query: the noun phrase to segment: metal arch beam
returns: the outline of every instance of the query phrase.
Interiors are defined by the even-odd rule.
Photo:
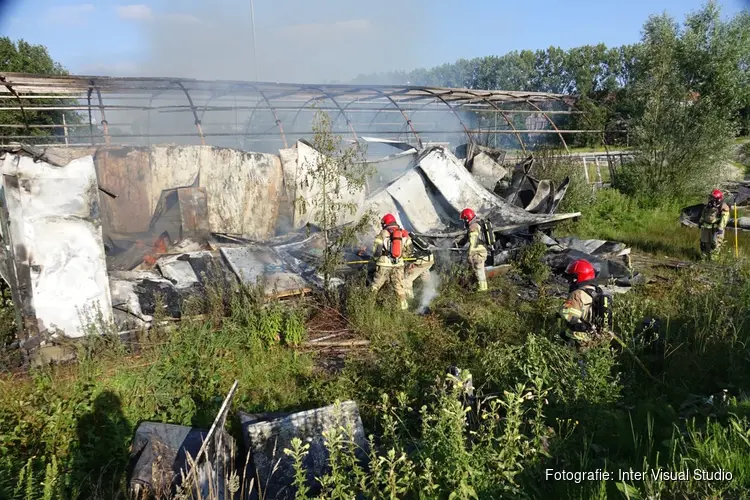
[[[358,88],[353,91],[358,92],[363,90],[372,92],[385,98],[401,113],[405,120],[407,125],[411,130],[417,141],[418,146],[421,150],[423,144],[421,138],[414,128],[410,118],[409,117],[392,97],[392,96],[379,89],[364,87],[366,88]],[[353,100],[346,105],[336,118],[336,120],[343,115],[346,119],[344,112],[348,107],[357,102],[357,100]],[[385,106],[378,111],[368,126],[372,125],[379,114],[389,106]]]
[[[313,97],[309,99],[299,107],[292,122],[292,127],[294,128],[297,122],[299,116],[303,110],[305,110],[310,103],[324,98],[331,98],[323,92],[321,92],[321,96]],[[336,102],[337,107],[341,112],[341,107]],[[342,94],[336,94],[339,95],[343,95],[351,92],[346,92]],[[312,90],[317,90],[316,88]]]
[[[106,144],[109,145],[111,141],[108,130],[108,122],[106,118],[105,109],[104,107],[100,89],[97,86],[96,90],[99,104],[99,109],[102,117],[101,124],[103,128],[103,132]],[[92,79],[91,86],[96,85]]]
[[[288,148],[288,144],[283,128],[281,120],[278,117],[274,108],[270,104],[269,100],[259,91],[259,94],[263,97],[263,101],[258,100],[253,108],[249,117],[246,123],[245,132],[243,136],[249,135],[249,129],[252,122],[254,115],[259,108],[261,102],[265,101],[266,104],[273,115],[277,126],[278,126],[283,143],[285,149]]]
[[[90,137],[92,147],[95,144],[94,139],[93,122],[92,118],[91,101],[91,97],[93,90],[90,85],[87,92],[88,114],[89,121]]]
[[[314,101],[319,100],[322,98],[320,97],[315,97],[308,99],[305,103],[300,106],[295,115],[292,122],[293,129],[296,125],[298,118],[302,111],[306,109],[309,104]]]
[[[307,107],[307,105],[314,101],[318,101],[325,98],[328,98],[328,95],[323,94],[316,97],[312,97],[306,101],[302,105],[297,108],[297,112],[292,120],[292,128],[297,124],[297,120],[299,116]],[[336,94],[337,96],[349,94],[351,92],[342,92],[344,93]],[[349,102],[344,109],[348,108],[350,103]],[[340,106],[338,109],[341,110]]]
[[[423,103],[420,107],[413,111],[412,116],[418,112],[431,105],[438,104],[434,101],[430,100],[427,102]],[[383,111],[389,107],[385,106],[385,107],[381,108],[376,115],[371,121],[369,125],[371,126],[374,122],[378,115]],[[452,110],[448,109],[442,109],[438,110],[435,110],[435,112],[452,113]]]
[[[379,109],[373,118],[368,125],[368,128],[372,126],[375,121],[381,113],[390,107],[389,105],[386,105]],[[420,139],[420,143],[421,145],[421,141]]]
[[[358,137],[355,129],[353,125],[345,113],[339,102],[330,93],[326,92],[321,89],[317,87],[308,87],[312,90],[315,90],[319,92],[324,96],[331,100],[334,104],[340,111],[346,121],[347,125],[351,132],[355,141],[358,142]]]
[[[223,97],[223,95],[219,96],[211,96],[206,102],[203,106],[202,109],[200,117],[200,118],[201,123],[203,119],[207,110],[208,106],[211,102],[213,100],[217,98]]]
[[[259,108],[260,104],[263,101],[259,100],[258,100],[252,110],[249,117],[246,122],[245,130],[243,136],[244,137],[248,135],[249,135],[249,131],[254,115]]]
[[[550,119],[548,115],[535,104],[527,99],[526,103],[541,113],[548,122],[557,133],[557,134],[565,148],[566,151],[569,155],[570,151],[566,142],[563,136],[558,128],[554,122]]]
[[[417,141],[419,149],[422,149],[423,145],[422,141],[419,135],[416,131],[409,116],[398,104],[391,96],[379,89],[372,88],[365,90],[370,90],[380,95],[385,98],[401,113],[405,120],[407,125],[411,129],[412,133]],[[376,118],[382,111],[386,108],[382,108],[376,115]],[[373,120],[370,124],[371,126],[374,121],[374,118]]]
[[[342,111],[340,107],[339,109],[339,114],[333,119],[332,123],[334,123],[343,115],[345,119],[347,115],[344,115],[344,111],[346,111],[351,105],[356,103],[358,101],[355,99],[347,104]],[[381,112],[385,111],[385,109],[389,107],[387,106],[383,106],[385,107],[380,108],[375,116],[377,117]],[[372,125],[375,120],[374,117],[373,119],[368,126],[368,127]],[[417,136],[417,140],[419,140],[419,136]],[[305,105],[310,102],[309,100]],[[319,99],[317,96],[315,99]],[[421,144],[421,141],[418,142]],[[362,89],[358,89],[356,90],[360,90]]]
[[[195,124],[197,128],[201,141],[201,145],[206,145],[206,144],[200,120],[197,113],[196,108],[188,90],[184,86],[180,80],[174,80],[173,84],[177,85],[185,94],[189,103],[192,112],[195,119]]]
[[[527,154],[527,150],[523,141],[520,135],[515,127],[509,119],[505,112],[501,111],[497,105],[493,102],[482,96],[478,96],[472,92],[472,95],[481,98],[484,102],[488,104],[501,114],[503,118],[513,131],[525,156]]]
[[[22,116],[26,132],[29,134],[31,134],[25,110],[23,105],[23,101],[21,99],[19,95],[11,85],[7,83],[5,76],[0,76],[0,80],[3,84],[8,90],[16,99],[18,101]]]
[[[435,93],[429,89],[421,89],[425,92],[432,95],[438,99],[451,110],[456,117],[458,119],[464,130],[470,143],[472,144],[476,143],[474,139],[465,123],[458,113],[455,108],[448,103],[442,96]]]
[[[354,137],[355,141],[358,141],[356,132],[351,122],[344,113],[345,108],[342,108],[341,106],[332,94],[327,93],[316,87],[307,87],[305,89],[314,90],[320,93],[321,97],[313,97],[300,106],[292,122],[292,126],[294,126],[300,114],[311,102],[325,98],[330,99],[340,111],[340,115],[343,114],[348,126]],[[350,92],[345,92],[344,94],[352,93]]]
[[[389,107],[386,105],[378,110],[376,114],[370,122],[368,126],[370,128],[379,115]],[[428,98],[428,101],[415,111],[414,110],[415,114],[418,111],[431,104],[434,104],[434,102]],[[392,101],[393,95],[401,94],[404,92],[393,92],[390,94],[382,94],[387,98]],[[401,107],[397,105],[397,107],[400,111]],[[374,90],[376,89],[371,89]]]
[[[284,147],[286,150],[288,147],[288,145],[281,120],[279,118],[275,109],[271,104],[269,100],[266,96],[263,91],[257,88],[254,84],[253,86],[258,93],[266,103],[268,107],[271,111],[275,120],[277,126],[278,126]]]
[[[250,113],[250,118],[248,118],[247,124],[244,135],[248,135],[250,131],[250,124],[260,104],[259,100],[255,105]],[[303,104],[297,111],[297,113],[292,121],[292,128],[297,124],[297,118],[302,110],[310,103],[315,100],[321,97],[314,97]],[[282,97],[287,97],[294,94],[298,93],[298,89],[290,92],[283,92],[279,94],[273,95],[269,98],[267,98],[268,100],[281,98]]]

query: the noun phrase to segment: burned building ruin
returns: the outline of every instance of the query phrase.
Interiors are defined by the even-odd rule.
[[[542,93],[415,87],[286,84],[153,78],[119,78],[76,76],[44,76],[3,73],[2,109],[22,119],[4,126],[0,218],[3,243],[1,274],[12,290],[22,340],[30,346],[60,334],[73,338],[85,335],[87,321],[93,319],[116,324],[119,330],[148,327],[153,319],[156,293],[167,297],[167,314],[179,318],[181,300],[216,278],[251,284],[263,277],[268,295],[291,296],[322,286],[315,265],[324,244],[314,231],[310,234],[311,215],[299,210],[294,202],[314,195],[304,182],[319,154],[311,145],[313,113],[322,109],[331,115],[333,131],[345,141],[367,143],[367,161],[377,172],[365,189],[344,193],[361,211],[342,221],[344,225],[368,210],[394,213],[406,229],[431,239],[437,249],[461,232],[457,213],[467,205],[492,221],[500,240],[507,242],[514,233],[550,227],[579,215],[556,213],[568,184],[534,179],[524,159],[533,146],[553,140],[566,149],[566,135],[600,131],[570,128],[576,115],[575,97]],[[52,113],[54,123],[39,123],[29,118],[39,112]],[[38,135],[42,129],[53,129],[54,134]]]

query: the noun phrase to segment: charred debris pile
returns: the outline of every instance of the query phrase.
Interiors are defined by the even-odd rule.
[[[262,279],[268,296],[285,297],[303,294],[323,284],[316,268],[325,245],[308,211],[299,210],[294,200],[313,200],[316,194],[306,179],[319,153],[303,140],[275,155],[206,146],[176,146],[72,148],[37,150],[26,146],[5,150],[2,162],[2,276],[11,288],[24,341],[29,348],[54,334],[82,337],[89,321],[114,322],[121,331],[149,327],[160,295],[165,301],[166,315],[179,318],[186,298],[201,293],[210,282],[256,283]],[[351,223],[366,212],[393,213],[406,229],[427,239],[434,247],[439,266],[465,258],[453,242],[464,234],[457,215],[467,205],[492,222],[497,242],[487,262],[488,268],[505,265],[515,249],[529,242],[533,233],[544,232],[551,266],[559,271],[571,260],[584,255],[599,268],[601,277],[627,279],[631,274],[623,259],[630,250],[613,242],[550,238],[548,231],[561,222],[581,215],[556,213],[569,184],[536,179],[529,174],[532,160],[505,166],[503,152],[479,147],[459,147],[456,154],[443,145],[420,149],[398,144],[394,154],[371,162],[377,173],[366,188],[342,194],[361,209],[341,224]],[[376,226],[361,241],[370,247]],[[352,248],[351,260],[361,260]]]

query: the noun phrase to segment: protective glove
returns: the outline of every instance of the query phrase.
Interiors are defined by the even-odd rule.
[[[570,325],[571,330],[575,332],[587,332],[591,330],[592,328],[591,326],[582,321],[578,321]]]

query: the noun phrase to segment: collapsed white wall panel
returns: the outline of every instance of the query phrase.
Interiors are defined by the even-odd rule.
[[[221,247],[220,251],[231,270],[235,273],[242,283],[253,286],[258,284],[261,279],[265,279],[265,291],[267,295],[284,296],[310,290],[308,283],[292,269],[286,263],[272,248],[263,246],[244,246],[242,247]]]
[[[472,159],[472,174],[477,178],[481,185],[490,191],[494,191],[497,182],[501,180],[507,175],[508,171],[487,154],[482,151]]]
[[[387,192],[398,202],[411,226],[411,230],[421,233],[438,232],[447,229],[437,212],[434,201],[428,193],[422,177],[416,170],[411,170],[387,188]]]
[[[283,183],[285,203],[293,204],[295,199],[297,186],[296,185],[297,166],[298,156],[298,150],[295,148],[290,148],[286,149],[279,149],[279,155],[283,177]]]
[[[303,228],[306,224],[315,222],[315,215],[318,208],[314,207],[321,194],[322,188],[320,184],[314,177],[311,171],[320,160],[322,156],[319,152],[302,142],[297,142],[297,148],[298,152],[296,170],[294,177],[295,195],[294,200],[300,199],[305,201],[296,205],[293,220],[293,229]],[[356,206],[361,206],[365,199],[365,189],[353,189],[342,177],[339,203],[352,203]],[[343,213],[339,223],[343,224],[351,221],[354,217]],[[293,169],[290,164],[286,170]]]
[[[8,154],[2,166],[3,182],[11,230],[10,243],[14,249],[15,263],[20,275],[28,271],[31,312],[35,315],[39,331],[61,332],[70,337],[80,337],[86,334],[88,324],[93,320],[112,321],[111,298],[102,239],[97,181],[93,158],[89,156],[77,159],[62,167],[55,166],[23,156]]]
[[[280,159],[276,155],[243,152],[238,150],[208,146],[157,146],[152,148],[151,155],[152,173],[151,188],[152,212],[163,190],[192,185],[197,181],[197,185],[206,189],[208,199],[209,223],[212,231],[239,234],[245,237],[263,239],[273,235],[277,220],[279,203],[283,184],[283,173]]]
[[[409,170],[415,167],[418,154],[414,149],[376,160],[369,161],[368,166],[375,171],[373,176],[368,180],[370,191],[374,191],[381,187],[388,185]]]
[[[540,208],[540,205],[548,200],[549,197],[552,192],[553,186],[550,180],[541,180],[538,184],[534,198],[533,198],[525,208],[528,212],[533,212]]]
[[[420,160],[419,167],[436,187],[455,212],[455,218],[466,207],[471,207],[478,213],[487,212],[495,203],[494,196],[478,183],[476,179],[467,171],[456,157],[446,149],[440,148],[435,148],[428,151]]]
[[[419,163],[419,167],[435,186],[454,211],[456,220],[461,210],[467,207],[473,208],[478,215],[483,216],[491,215],[497,229],[502,227],[526,224],[537,224],[570,218],[580,214],[571,214],[556,216],[540,215],[532,214],[503,200],[483,187],[475,177],[467,171],[456,157],[445,148],[434,148],[426,152]]]
[[[27,239],[34,242],[32,248],[31,282],[33,289],[33,303],[40,331],[50,328],[60,329],[69,337],[85,336],[87,324],[96,324],[100,316],[107,324],[111,319],[111,298],[99,228],[76,220],[50,218],[36,220],[30,226],[34,228],[35,235]]]
[[[156,263],[159,270],[164,277],[174,282],[177,287],[188,287],[201,282],[195,273],[189,261],[185,260],[181,260],[182,254],[181,255],[164,257],[160,258]]]

